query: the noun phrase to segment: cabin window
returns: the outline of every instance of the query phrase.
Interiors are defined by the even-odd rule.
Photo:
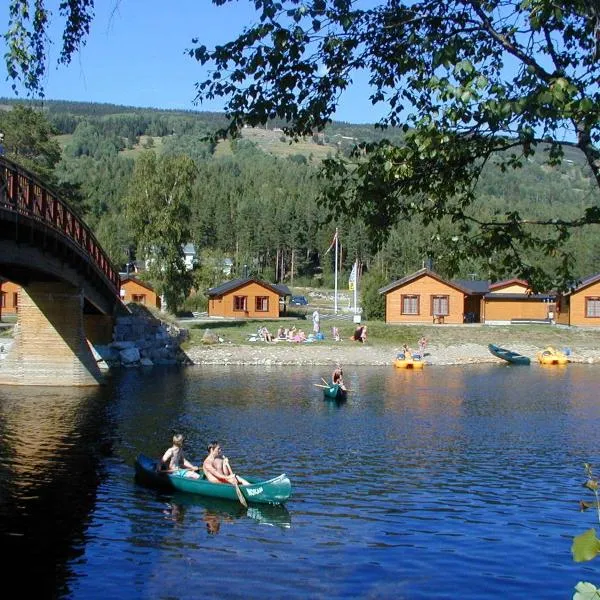
[[[445,316],[449,315],[449,296],[445,295],[441,295],[437,296],[432,296],[432,315],[437,316]]]
[[[234,298],[233,307],[234,311],[247,311],[247,296],[234,296]]]
[[[145,305],[146,303],[146,295],[142,294],[132,294],[132,300],[133,302]]]
[[[0,295],[0,308],[6,308],[6,292],[1,292]]]
[[[406,315],[419,315],[419,295],[402,295],[401,300],[401,314]]]
[[[18,306],[18,292],[13,292],[13,307],[16,309]]]
[[[585,301],[586,303],[586,317],[591,318],[595,318],[600,317],[600,297],[587,297]]]
[[[269,299],[270,298],[262,296],[264,297],[256,297],[256,311],[259,312],[267,312],[269,309]]]

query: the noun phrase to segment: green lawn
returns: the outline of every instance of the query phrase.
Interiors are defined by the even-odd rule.
[[[395,346],[405,343],[416,345],[419,338],[423,335],[428,339],[429,343],[438,346],[446,346],[472,343],[484,345],[492,343],[502,346],[528,344],[542,348],[547,346],[564,347],[600,347],[600,331],[559,328],[554,326],[533,324],[529,325],[484,326],[474,325],[388,325],[380,321],[365,321],[361,324],[368,326],[368,340],[369,344]],[[199,345],[206,328],[233,344],[247,344],[249,336],[257,331],[259,327],[266,326],[274,335],[280,326],[289,328],[294,326],[298,329],[303,329],[307,335],[312,332],[312,322],[310,318],[311,310],[305,319],[299,318],[264,321],[257,320],[241,321],[216,321],[194,325],[190,330],[191,338],[188,344]],[[322,344],[334,344],[331,334],[332,326],[338,328],[344,341],[348,341],[354,330],[355,326],[351,321],[333,318],[321,320],[321,329],[326,337]]]

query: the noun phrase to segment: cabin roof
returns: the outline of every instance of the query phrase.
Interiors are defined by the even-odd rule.
[[[484,294],[488,292],[491,286],[487,280],[471,280],[455,279],[453,282],[462,288],[469,290],[474,294]]]
[[[578,292],[587,287],[599,281],[600,281],[600,273],[597,273],[581,280],[578,285],[573,288],[563,295],[568,295],[573,293]]]
[[[379,294],[383,294],[402,286],[423,276],[429,276],[444,284],[454,288],[466,294],[473,293],[468,289],[463,287],[457,283],[446,280],[436,273],[427,268],[423,268],[410,275],[395,281],[383,287],[378,290]]]
[[[554,301],[556,297],[554,294],[541,293],[537,294],[517,293],[488,293],[484,295],[484,299],[507,299],[532,300],[538,301],[542,300]]]
[[[133,277],[130,275],[124,275],[126,276],[121,276],[121,285],[129,281],[133,282],[148,290],[153,292],[156,293],[156,292],[153,287],[149,284],[137,278]]]
[[[222,295],[245,286],[250,283],[255,283],[264,287],[284,297],[291,296],[291,292],[287,286],[282,284],[273,284],[254,278],[240,278],[223,283],[208,290],[206,294],[210,297]]]

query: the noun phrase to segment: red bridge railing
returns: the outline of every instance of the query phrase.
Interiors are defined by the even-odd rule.
[[[40,223],[72,242],[90,259],[90,263],[103,274],[114,293],[118,294],[120,283],[118,271],[114,269],[106,253],[102,248],[89,228],[72,209],[34,175],[9,159],[0,155],[0,208]]]

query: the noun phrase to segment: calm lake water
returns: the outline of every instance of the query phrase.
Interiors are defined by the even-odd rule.
[[[542,368],[490,366],[426,367],[422,372],[376,367],[347,367],[345,375],[352,392],[344,404],[324,400],[316,383],[329,374],[326,368],[191,367],[183,370],[128,370],[114,374],[109,385],[99,390],[0,387],[0,537],[4,572],[21,591],[37,591],[39,598],[108,599],[205,598],[571,598],[578,580],[600,584],[600,560],[574,564],[570,551],[573,536],[598,525],[595,511],[579,512],[578,501],[594,499],[584,487],[583,462],[596,462],[600,427],[600,368],[581,365]],[[236,503],[161,493],[135,484],[133,462],[139,452],[158,457],[169,445],[173,432],[184,432],[188,457],[199,462],[209,441],[218,438],[239,473],[269,477],[286,471],[293,483],[293,496],[285,507],[242,507]]]

